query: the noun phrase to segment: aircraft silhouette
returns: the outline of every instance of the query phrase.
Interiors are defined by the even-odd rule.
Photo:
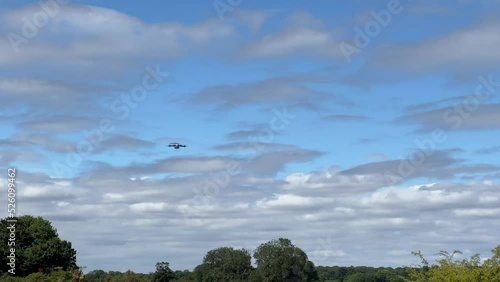
[[[188,147],[185,145],[181,144],[174,142],[175,143],[171,143],[167,146],[169,147],[173,147],[175,149],[179,149],[181,147]]]

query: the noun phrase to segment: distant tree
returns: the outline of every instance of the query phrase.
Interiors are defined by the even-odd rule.
[[[257,265],[257,269],[265,279],[263,281],[275,282],[288,281],[286,282],[299,281],[318,281],[318,275],[314,269],[314,265],[309,261],[305,252],[291,243],[289,239],[280,238],[277,240],[273,240],[266,243],[262,244],[255,250],[254,255]]]
[[[0,271],[7,272],[9,268],[9,260],[8,256],[11,248],[15,249],[16,262],[15,275],[22,277],[41,271],[48,272],[56,267],[61,267],[62,270],[68,270],[77,268],[76,261],[76,252],[69,241],[61,240],[58,236],[56,229],[52,227],[51,223],[41,217],[36,217],[25,215],[16,218],[15,229],[15,240],[11,247],[4,243],[0,248],[1,262]],[[7,221],[10,218],[0,219],[0,240],[7,243],[11,232],[8,228],[12,223]]]
[[[84,282],[149,282],[153,281],[152,274],[154,273],[146,274],[140,273],[136,273],[130,270],[125,272],[113,271],[106,272],[102,270],[95,270],[90,272],[85,275]],[[74,282],[74,280],[68,280],[68,281]]]
[[[388,282],[403,282],[407,281],[406,277],[404,272],[400,273],[398,273],[397,269],[384,268],[386,269],[381,269],[377,270],[376,274],[378,277],[378,279],[382,279],[379,281]]]
[[[364,281],[375,282],[379,281],[388,282],[406,282],[408,277],[407,273],[405,268],[400,268],[380,267],[378,268],[362,266],[352,267],[330,266],[318,266],[316,268],[319,277],[319,281],[324,282],[341,282]]]
[[[181,281],[185,282],[190,281],[195,281],[194,278],[193,274],[191,271],[187,270],[182,271],[180,270],[176,270],[175,273],[176,279],[173,281]]]
[[[408,281],[402,276],[398,276],[395,272],[387,270],[378,270],[374,268],[367,272],[357,272],[350,275],[342,281],[347,282],[403,282]]]
[[[103,270],[95,270],[88,272],[84,277],[84,282],[93,282],[106,281],[104,280],[107,275],[107,273]]]
[[[156,270],[153,275],[153,281],[156,282],[166,282],[173,281],[176,277],[175,272],[170,269],[169,264],[168,262],[159,262],[157,263],[156,264]]]
[[[151,275],[140,273],[136,273],[130,270],[128,270],[119,277],[120,278],[115,281],[118,282],[151,282],[152,280],[150,276]]]
[[[104,280],[102,281],[111,282],[118,282],[122,280],[124,275],[125,274],[119,271],[110,271],[108,272],[107,272]],[[98,280],[99,282],[102,280]]]

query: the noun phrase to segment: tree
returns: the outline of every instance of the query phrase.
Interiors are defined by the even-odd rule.
[[[177,278],[176,277],[175,272],[170,269],[169,264],[168,262],[159,262],[157,263],[156,264],[156,270],[154,274],[153,275],[153,281],[156,282],[168,282],[173,280]]]
[[[197,267],[197,272],[198,281],[246,281],[248,278],[252,270],[250,251],[243,249],[240,250],[229,247],[221,247],[208,251],[204,258],[202,266]]]
[[[309,282],[319,281],[319,277],[315,266],[313,262],[308,260],[306,263],[304,270],[305,275],[306,277],[306,281]]]
[[[262,275],[264,277],[264,281],[274,282],[289,281],[313,281],[317,278],[317,274],[312,263],[308,259],[306,253],[299,248],[293,245],[289,239],[280,238],[260,245],[254,253],[254,258],[256,259],[257,269]]]
[[[386,269],[379,269],[371,268],[366,272],[356,272],[350,275],[343,281],[346,282],[405,282],[406,280],[401,276],[397,274],[393,271],[390,271]]]
[[[191,271],[187,270],[182,271],[180,270],[176,270],[175,272],[176,280],[174,281],[194,281],[193,274]]]
[[[211,273],[210,267],[206,264],[202,263],[194,268],[193,273],[193,275],[195,279],[195,281],[200,282],[206,281],[210,281],[210,277]]]
[[[2,272],[6,272],[10,269],[8,256],[14,249],[15,257],[15,272],[16,276],[24,277],[32,273],[41,272],[47,272],[59,266],[63,270],[69,270],[77,268],[76,261],[76,252],[69,241],[61,240],[58,236],[56,229],[52,227],[51,223],[41,217],[35,217],[26,215],[15,218],[18,221],[14,223],[6,221],[11,218],[2,219],[0,222],[0,238],[3,242],[7,242],[11,236],[10,230],[15,230],[15,237],[10,246],[4,243],[0,249],[2,258],[0,268]],[[15,224],[14,228],[11,227]]]
[[[481,267],[480,266],[481,271],[481,275],[484,279],[486,281],[500,281],[500,245],[497,245],[492,251],[491,249],[492,257],[490,258],[485,260]]]
[[[420,252],[414,253],[420,256],[423,262],[426,262],[427,270],[425,271],[418,271],[419,268],[409,268],[408,271],[411,281],[424,282],[432,282],[451,281],[462,282],[474,281],[481,282],[500,281],[500,246],[498,246],[492,251],[493,255],[490,259],[485,260],[481,266],[480,264],[481,260],[479,254],[475,254],[469,259],[457,260],[453,261],[453,255],[462,253],[459,251],[455,251],[451,254],[445,251],[441,251],[437,254],[442,257],[437,261],[438,265],[433,265],[429,267],[427,261],[421,256]]]

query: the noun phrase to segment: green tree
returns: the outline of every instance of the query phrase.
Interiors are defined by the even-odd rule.
[[[253,270],[250,274],[248,280],[250,282],[260,282],[265,281],[264,276],[263,278],[262,273],[256,270]]]
[[[168,262],[159,262],[157,263],[156,264],[156,270],[154,274],[153,275],[153,281],[156,282],[168,282],[173,280],[177,278],[176,277],[175,272],[170,269],[169,264]]]
[[[16,261],[15,270],[16,276],[24,277],[32,273],[41,272],[48,272],[56,267],[61,267],[63,271],[77,268],[76,261],[76,252],[72,247],[71,242],[59,239],[56,229],[52,227],[51,223],[41,217],[36,217],[25,215],[16,218],[15,229],[15,240],[9,242],[10,234],[10,229],[14,223],[6,221],[10,218],[1,219],[0,224],[0,239],[4,242],[8,242],[12,245],[2,244],[1,251],[1,262],[0,271],[6,272],[10,269],[8,256],[11,252],[11,249],[15,250]]]
[[[291,243],[289,239],[280,238],[260,245],[254,253],[254,258],[256,259],[257,269],[262,275],[264,277],[264,281],[275,282],[290,281],[312,281],[317,280],[317,274],[311,261],[310,264],[305,252]]]
[[[401,276],[398,275],[394,272],[384,269],[380,270],[374,269],[376,268],[372,268],[367,272],[357,272],[350,275],[343,281],[346,282],[405,282],[405,279]]]
[[[176,270],[175,273],[176,279],[173,281],[183,281],[187,282],[188,281],[195,281],[194,278],[193,274],[191,271],[187,270],[182,271],[180,270]]]
[[[194,268],[193,273],[193,275],[195,279],[195,281],[200,282],[207,281],[211,281],[210,279],[211,271],[210,267],[206,264],[202,263]]]
[[[320,281],[319,278],[316,268],[313,262],[308,260],[306,263],[304,270],[306,281],[309,282]]]
[[[197,269],[198,272],[204,272],[197,275],[201,280],[197,281],[246,281],[248,278],[252,270],[250,251],[243,249],[240,250],[229,247],[221,247],[208,251],[203,260],[203,266]]]
[[[8,273],[2,273],[4,274],[0,275],[0,281],[5,282],[22,282],[23,280],[23,278],[17,277],[12,275]]]
[[[408,272],[410,277],[410,281],[423,282],[440,282],[444,281],[463,282],[468,282],[472,281],[477,282],[493,282],[500,281],[500,246],[497,246],[492,252],[492,257],[484,261],[483,265],[479,265],[481,260],[478,254],[473,255],[470,259],[457,260],[453,260],[454,254],[461,254],[461,251],[455,251],[451,254],[445,251],[440,251],[438,254],[441,258],[437,260],[437,264],[429,266],[427,262],[419,252],[414,254],[419,255],[427,268],[424,271],[423,267],[413,268],[408,268]]]
[[[500,281],[500,244],[491,251],[492,253],[492,257],[484,261],[482,268],[484,271],[484,275],[485,279],[489,279],[489,281]]]

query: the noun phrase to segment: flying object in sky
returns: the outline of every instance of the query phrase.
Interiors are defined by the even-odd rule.
[[[171,143],[167,146],[172,147],[175,149],[179,149],[181,147],[188,147],[185,145],[181,144],[174,142],[176,143]]]

